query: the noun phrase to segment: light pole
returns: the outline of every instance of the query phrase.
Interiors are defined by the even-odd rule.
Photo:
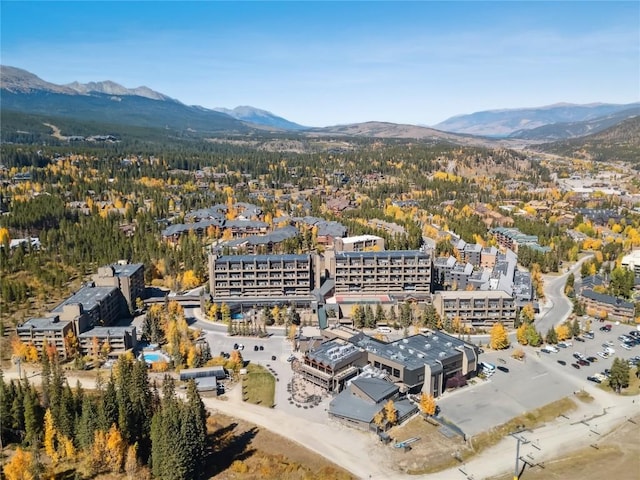
[[[510,434],[510,435],[517,440],[516,455],[515,462],[515,466],[513,480],[519,480],[519,466],[520,454],[519,456],[520,448],[520,444],[526,445],[531,442],[523,437],[517,434],[527,431],[523,428],[519,430]]]

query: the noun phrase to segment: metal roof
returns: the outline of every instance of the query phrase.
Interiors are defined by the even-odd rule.
[[[63,306],[73,304],[81,304],[85,312],[88,312],[98,307],[103,300],[118,291],[118,287],[98,287],[84,286],[73,295],[65,300],[52,310],[52,312],[60,312],[63,310]]]

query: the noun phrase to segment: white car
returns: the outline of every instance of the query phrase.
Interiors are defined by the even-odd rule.
[[[624,343],[622,343],[619,345],[623,348],[627,350],[631,350],[631,348],[628,344]]]
[[[603,350],[610,355],[616,354],[615,353],[615,349],[614,349],[611,347],[607,347]]]
[[[609,358],[609,354],[607,352],[599,351],[598,353],[597,351],[597,355],[604,359]]]
[[[563,346],[568,347],[573,346],[573,342],[569,340],[566,340],[561,342],[557,345],[565,345]]]

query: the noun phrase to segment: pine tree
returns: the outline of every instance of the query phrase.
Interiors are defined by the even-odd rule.
[[[87,450],[92,444],[94,437],[94,433],[100,425],[98,411],[93,399],[86,395],[83,399],[81,418],[78,423],[77,432],[77,440],[79,445],[83,450]]]
[[[117,395],[112,375],[107,384],[102,401],[102,406],[99,410],[101,414],[100,421],[100,428],[106,432],[112,425],[118,421],[119,411],[117,400]]]

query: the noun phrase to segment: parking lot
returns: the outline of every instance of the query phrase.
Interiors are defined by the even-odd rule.
[[[599,332],[599,327],[606,324],[593,322],[594,339],[581,342],[573,340],[573,345],[566,348],[558,348],[558,353],[541,353],[540,348],[525,347],[526,356],[524,361],[515,360],[510,356],[517,344],[508,349],[500,351],[487,351],[480,356],[481,361],[491,363],[497,367],[495,373],[487,380],[477,379],[475,384],[450,392],[446,392],[438,401],[443,416],[452,421],[467,434],[471,436],[503,423],[514,417],[567,396],[591,383],[586,378],[610,368],[615,357],[627,359],[640,354],[640,345],[627,350],[620,347],[619,336],[632,330],[632,326],[611,324],[613,329],[609,332]],[[597,357],[597,361],[577,369],[571,366],[577,360],[572,356],[576,351],[587,357]],[[603,350],[602,343],[612,342],[615,352],[609,359],[603,359],[597,356],[597,352]],[[565,362],[562,366],[557,360]]]
[[[621,346],[622,341],[617,338],[624,334],[628,334],[633,328],[628,325],[617,325],[613,322],[593,323],[594,338],[579,342],[574,339],[570,341],[572,345],[566,348],[558,348],[558,353],[545,353],[538,349],[540,360],[551,369],[565,369],[570,375],[580,379],[584,382],[588,382],[587,378],[610,368],[615,357],[627,360],[640,354],[640,346],[636,346],[626,349]],[[578,365],[574,353],[580,354],[584,357],[591,357],[597,361],[583,365]],[[597,354],[605,350],[605,345],[615,351],[607,359],[603,358]],[[600,331],[600,326],[611,325],[611,332]],[[558,361],[566,363],[562,366]],[[576,365],[581,368],[576,368],[571,365]]]

